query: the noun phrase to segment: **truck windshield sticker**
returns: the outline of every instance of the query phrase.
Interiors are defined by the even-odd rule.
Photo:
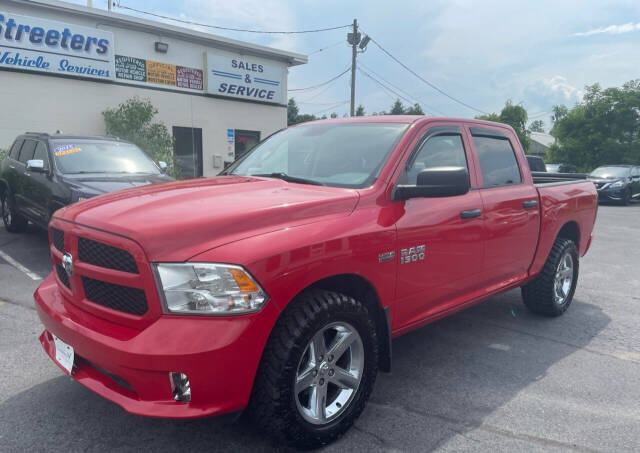
[[[54,151],[54,155],[57,157],[66,155],[82,151],[82,148],[74,144],[68,144],[64,145],[61,145],[55,148]]]

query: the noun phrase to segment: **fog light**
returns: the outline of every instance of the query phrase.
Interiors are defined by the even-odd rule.
[[[178,372],[170,372],[169,375],[171,386],[172,393],[175,401],[182,402],[189,402],[191,397],[190,384],[188,378],[185,374]]]

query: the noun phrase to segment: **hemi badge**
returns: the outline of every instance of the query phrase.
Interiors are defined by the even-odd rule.
[[[378,259],[379,263],[381,263],[393,260],[395,256],[395,252],[391,251],[392,252],[387,252],[379,254]]]

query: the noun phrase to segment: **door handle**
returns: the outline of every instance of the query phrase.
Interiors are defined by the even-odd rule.
[[[522,207],[525,209],[537,207],[538,205],[538,201],[536,200],[527,200],[522,203]]]
[[[482,212],[480,209],[475,209],[473,210],[469,210],[461,211],[460,216],[463,219],[467,219],[476,218],[481,216]]]
[[[9,165],[9,168],[15,170],[16,167],[13,165]]]

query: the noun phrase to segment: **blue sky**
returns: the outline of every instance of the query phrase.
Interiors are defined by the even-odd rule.
[[[412,69],[453,96],[481,110],[489,112],[499,111],[507,99],[523,104],[533,119],[543,119],[549,127],[549,112],[554,104],[572,105],[581,99],[584,86],[597,82],[604,86],[618,86],[626,81],[640,77],[640,1],[568,0],[504,1],[500,0],[358,1],[190,0],[176,1],[120,0],[121,4],[175,17],[224,26],[269,30],[297,30],[345,25],[357,18],[363,30]],[[235,32],[213,32],[238,39],[307,54],[327,46],[333,47],[311,55],[307,65],[290,69],[289,88],[306,87],[321,83],[342,72],[350,63],[350,50],[344,42],[346,29],[326,32],[301,35],[259,35]],[[371,44],[358,60],[369,70],[400,88],[422,104],[427,113],[472,118],[477,112],[454,102],[425,85]],[[325,88],[294,93],[302,112],[323,114],[335,111],[341,115],[348,111],[348,104],[335,105],[349,99],[349,74]],[[357,77],[356,102],[364,105],[367,113],[388,109],[396,98],[360,73]],[[106,7],[106,0],[93,0],[96,7]]]

